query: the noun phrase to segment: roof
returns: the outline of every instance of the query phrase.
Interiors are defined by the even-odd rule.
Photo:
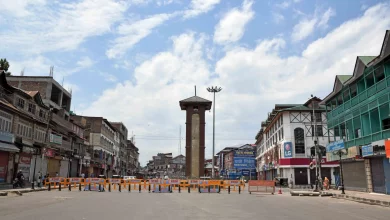
[[[342,84],[343,84],[353,76],[351,75],[337,75],[336,77],[339,79]]]
[[[26,93],[32,97],[33,97],[39,92],[37,91],[25,91]]]
[[[182,110],[185,110],[187,105],[196,105],[194,104],[204,105],[206,106],[206,110],[210,110],[211,109],[212,101],[202,98],[198,96],[193,96],[186,99],[179,101],[180,106]]]
[[[313,109],[314,108],[312,108],[302,105],[298,106],[297,106],[290,108],[280,110],[280,112],[285,111],[312,111]],[[321,105],[320,104],[319,108],[317,108],[313,110],[325,110],[325,106]]]
[[[376,58],[378,56],[358,56],[358,59],[359,57],[361,61],[366,65]]]

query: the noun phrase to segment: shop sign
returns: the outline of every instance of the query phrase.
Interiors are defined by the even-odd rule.
[[[50,149],[46,148],[45,155],[45,156],[50,157],[55,157],[55,151],[52,149]]]
[[[331,143],[327,145],[326,150],[327,152],[331,152],[340,150],[345,149],[345,145],[343,139],[336,141]]]
[[[284,158],[291,158],[292,156],[292,142],[285,142],[284,145]]]
[[[0,140],[5,142],[12,143],[14,142],[14,135],[11,133],[3,131],[0,131]]]
[[[372,145],[365,145],[367,146],[362,146],[362,156],[365,157],[370,156],[374,154],[373,147]]]
[[[234,157],[255,157],[255,152],[256,151],[252,150],[246,149],[248,150],[238,150],[234,151]]]
[[[54,143],[57,144],[62,145],[62,136],[57,135],[53,134],[50,134],[50,143]]]
[[[25,178],[27,179],[29,178],[30,170],[31,159],[31,155],[24,153],[20,153],[19,160],[19,162],[18,169],[21,170]]]
[[[360,157],[359,147],[355,146],[351,147],[350,146],[347,150],[347,155],[342,155],[341,159],[343,160],[346,159],[357,158],[358,156]],[[335,161],[339,161],[340,159],[338,154],[336,155],[333,154],[333,152],[327,152],[326,154],[326,158],[328,162]]]
[[[389,158],[390,158],[390,140],[385,140],[385,147],[386,157]]]

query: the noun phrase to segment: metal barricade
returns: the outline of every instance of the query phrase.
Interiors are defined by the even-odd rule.
[[[271,193],[273,196],[275,192],[275,181],[267,180],[249,180],[248,185],[248,191],[251,195],[252,192],[256,192]]]

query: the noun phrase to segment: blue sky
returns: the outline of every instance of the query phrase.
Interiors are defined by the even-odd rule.
[[[218,85],[223,87],[223,91],[217,95],[216,140],[217,151],[223,147],[244,143],[252,143],[261,123],[276,103],[304,103],[311,93],[323,98],[331,91],[335,74],[351,74],[357,55],[378,55],[386,29],[390,29],[390,1],[337,1],[285,0],[280,1],[240,0],[96,0],[62,1],[37,0],[33,1],[21,0],[8,1],[0,0],[1,9],[0,22],[3,30],[0,34],[1,56],[9,59],[13,75],[19,75],[23,68],[25,75],[48,75],[50,66],[54,66],[54,77],[73,93],[72,108],[78,114],[103,116],[113,121],[123,121],[135,137],[137,145],[140,149],[142,164],[158,152],[169,152],[178,153],[179,124],[184,135],[185,118],[178,105],[178,101],[193,95],[193,86],[197,84],[199,96],[209,99],[213,97],[205,91],[207,86]],[[206,156],[211,157],[212,115],[207,112],[206,139]],[[182,153],[185,146],[182,140]]]

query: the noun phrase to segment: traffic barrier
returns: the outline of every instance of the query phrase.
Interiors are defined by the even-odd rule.
[[[79,191],[81,191],[82,178],[68,178],[67,181],[69,191],[71,191],[72,187],[73,184],[73,188],[76,189],[77,187],[77,183],[79,186]]]
[[[105,179],[101,178],[86,178],[85,180],[85,184],[84,191],[98,191],[100,192],[105,191],[105,183],[106,183]],[[103,184],[103,189],[102,187]],[[110,184],[109,185],[110,187]]]
[[[231,180],[229,181],[228,190],[229,195],[231,191],[238,191],[239,195],[241,192],[241,181],[239,180]]]
[[[61,190],[61,188],[62,184],[66,184],[66,182],[65,178],[59,177],[50,177],[52,178],[48,178],[46,182],[45,180],[45,186],[48,186],[48,191],[51,191],[52,187],[52,183],[53,185],[53,189],[54,189],[58,188],[60,192]]]
[[[170,179],[169,182],[171,185],[172,191],[175,190],[177,190],[180,186],[180,180],[178,179]]]
[[[141,179],[129,179],[131,180],[126,180],[125,183],[125,185],[126,183],[130,193],[131,191],[132,186],[134,191],[138,190],[140,193],[142,189],[142,183],[144,186],[144,190],[146,185],[147,184],[145,180],[144,184]]]
[[[200,180],[199,183],[198,192],[201,193],[220,193],[220,189],[221,181],[219,180]]]
[[[251,195],[252,192],[261,192],[268,193],[270,192],[273,196],[275,192],[275,181],[267,180],[249,180],[248,185],[248,191]]]

